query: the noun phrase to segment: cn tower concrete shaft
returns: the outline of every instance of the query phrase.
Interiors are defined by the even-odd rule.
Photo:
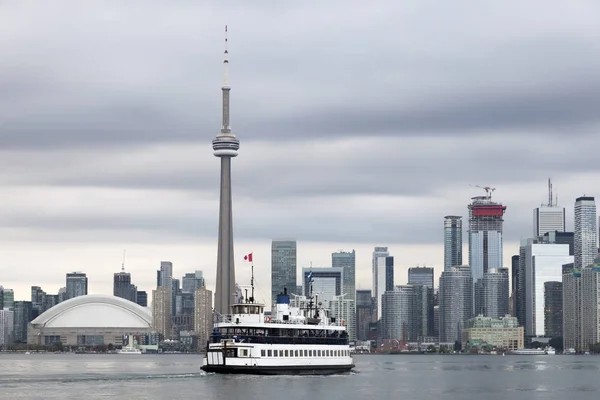
[[[233,302],[235,293],[235,272],[234,259],[233,236],[232,203],[231,180],[231,156],[222,156],[221,161],[220,196],[219,217],[218,247],[217,264],[217,270],[215,296],[215,310],[221,314],[229,314],[230,307]]]

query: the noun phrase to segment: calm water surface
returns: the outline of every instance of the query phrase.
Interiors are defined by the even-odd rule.
[[[356,356],[356,373],[326,377],[306,377],[282,376],[270,377],[248,376],[225,376],[199,372],[201,358],[197,355],[147,355],[137,356],[115,355],[36,354],[28,355],[0,354],[0,399],[125,399],[129,400],[146,399],[242,399],[246,400],[345,399],[423,399],[481,399],[483,395],[485,400],[558,399],[580,400],[600,397],[600,356],[406,356],[400,355]]]

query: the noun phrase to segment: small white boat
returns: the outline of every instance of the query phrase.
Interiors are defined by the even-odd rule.
[[[130,334],[128,337],[128,342],[127,346],[117,351],[118,354],[130,354],[139,355],[143,354],[141,350],[135,347],[134,341],[135,341],[134,337]]]

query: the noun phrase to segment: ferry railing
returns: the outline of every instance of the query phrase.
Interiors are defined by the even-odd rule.
[[[213,334],[211,337],[214,343],[218,343],[224,339],[232,339],[239,343],[276,344],[292,344],[315,345],[348,345],[349,341],[348,338],[333,337],[320,337],[310,336],[306,337],[302,336],[274,336],[252,335],[237,335]]]

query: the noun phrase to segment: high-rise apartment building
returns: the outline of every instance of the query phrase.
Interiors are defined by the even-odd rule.
[[[429,323],[429,304],[428,287],[421,285],[401,285],[394,288],[390,291],[386,291],[382,296],[382,311],[380,335],[381,339],[393,339],[406,341],[416,341],[423,336],[427,336]]]
[[[444,270],[447,271],[452,267],[462,265],[462,216],[446,216],[444,222]]]
[[[8,310],[4,309],[0,311],[0,347],[8,346],[13,343],[13,322],[14,320],[13,311]]]
[[[589,345],[593,345],[600,342],[600,257],[598,257],[595,264],[589,265],[581,269],[581,287],[580,304],[581,309],[580,316],[581,320],[580,324],[581,328],[581,347],[584,349],[589,349]]]
[[[449,271],[442,272],[440,279],[438,296],[439,302],[439,327],[440,343],[454,343],[461,340],[461,333],[467,321],[473,317],[473,282],[472,273],[469,266],[452,267]]]
[[[182,279],[182,293],[194,293],[198,289],[205,286],[205,280],[203,276],[203,271],[197,270],[193,273],[186,273]]]
[[[171,290],[163,286],[152,291],[153,328],[165,339],[170,339],[171,335]]]
[[[388,247],[375,247],[372,256],[372,282],[373,295],[377,300],[377,293],[376,288],[377,286],[378,272],[377,268],[378,264],[378,258],[390,256],[389,255]]]
[[[334,297],[343,295],[344,269],[342,268],[303,268],[302,271],[304,295],[309,298],[312,289],[312,295],[317,297],[319,301],[323,300],[332,301]]]
[[[519,318],[518,317],[519,313],[520,297],[521,295],[519,283],[519,255],[513,255],[511,258],[511,281],[512,303],[512,316]]]
[[[581,349],[581,273],[579,270],[565,269],[562,277],[563,287],[563,346],[565,350],[570,349]]]
[[[593,264],[595,258],[598,253],[596,217],[596,207],[594,197],[584,196],[576,199],[574,210],[574,247],[574,265],[575,269],[580,269],[586,266]]]
[[[130,273],[122,271],[114,274],[113,283],[113,296],[120,297],[126,299],[135,303],[137,298],[137,287],[131,283],[131,277]]]
[[[433,290],[434,286],[434,268],[430,267],[413,267],[408,269],[408,285],[422,285]]]
[[[382,297],[385,292],[394,289],[394,256],[382,256],[377,257],[375,260],[375,285],[374,290],[377,307],[377,320],[381,319],[382,313]]]
[[[290,292],[296,289],[297,283],[297,240],[289,239],[272,240],[271,253],[271,305],[273,310],[275,307],[277,295],[284,292],[284,288]]]
[[[19,343],[27,343],[27,327],[29,322],[32,321],[32,303],[29,301],[18,301],[14,303],[14,321],[13,325],[14,333],[13,338],[14,342]]]
[[[473,278],[474,283],[483,278],[483,274],[490,268],[503,268],[503,216],[507,207],[499,203],[492,201],[491,196],[492,188],[485,188],[488,195],[473,197],[472,203],[468,205],[469,215],[469,228],[468,232],[469,242],[469,264]]]
[[[71,273],[66,273],[66,293],[67,299],[69,299],[80,296],[87,295],[88,293],[88,279],[85,273],[79,272],[75,272]]]
[[[137,291],[136,296],[136,303],[139,305],[143,307],[148,307],[148,301],[147,303],[148,297],[147,292],[145,291]]]
[[[13,311],[14,305],[14,293],[13,289],[4,288],[0,285],[0,309],[3,309]]]
[[[557,205],[553,198],[552,191],[552,184],[550,179],[548,179],[548,203],[543,204],[539,207],[534,209],[533,214],[533,238],[537,239],[547,233],[552,231],[565,232],[565,208]]]
[[[343,292],[345,295],[345,299],[351,299],[354,303],[356,294],[355,283],[355,251],[353,250],[350,252],[341,251],[332,253],[332,268],[343,268]]]
[[[544,308],[545,304],[544,293],[544,286],[545,282],[556,281],[562,280],[562,265],[573,262],[573,256],[569,256],[569,246],[565,244],[557,244],[541,243],[537,240],[528,238],[525,248],[524,260],[525,286],[524,290],[525,300],[525,337],[543,337],[547,336],[545,329],[545,315]]]
[[[368,340],[369,336],[369,324],[374,322],[374,302],[371,290],[356,290],[356,330],[357,340],[362,341]]]
[[[198,338],[199,351],[204,351],[209,340],[211,332],[213,328],[212,299],[212,292],[204,286],[200,286],[194,293],[194,330]]]
[[[554,281],[548,281],[544,283],[544,313],[545,335],[548,337],[554,338],[563,337],[562,331],[563,327],[563,300],[562,289],[563,285],[562,282]]]
[[[496,268],[490,268],[484,275],[482,279],[482,294],[483,316],[498,319],[504,317],[508,314],[509,306],[509,280],[508,269],[504,268],[494,269]]]

